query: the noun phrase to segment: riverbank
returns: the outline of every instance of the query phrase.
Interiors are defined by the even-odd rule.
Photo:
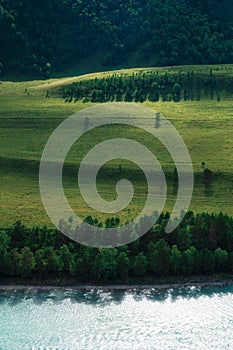
[[[36,292],[41,291],[62,290],[85,291],[97,290],[106,291],[130,291],[135,290],[139,291],[147,289],[161,290],[183,288],[194,287],[198,288],[209,287],[222,287],[230,285],[233,285],[233,277],[226,276],[222,276],[222,278],[209,276],[205,277],[199,276],[192,279],[181,280],[174,282],[167,280],[158,280],[157,282],[149,283],[142,283],[142,281],[139,283],[129,283],[107,284],[94,284],[74,283],[74,281],[69,281],[55,280],[46,280],[44,285],[41,280],[33,283],[26,281],[21,280],[13,281],[8,281],[8,283],[0,283],[0,292],[8,292],[19,291]]]

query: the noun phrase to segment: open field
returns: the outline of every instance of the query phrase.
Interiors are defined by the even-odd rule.
[[[57,79],[52,79],[48,81],[4,82],[0,83],[0,113],[1,127],[0,132],[1,172],[0,176],[1,196],[1,226],[7,226],[19,219],[24,223],[30,226],[37,225],[50,225],[50,221],[43,207],[40,197],[38,182],[38,168],[43,149],[51,133],[65,118],[80,110],[94,104],[79,101],[75,103],[66,103],[56,96],[57,90],[60,86],[71,82],[111,74],[107,72],[76,77]],[[223,212],[232,215],[233,211],[233,139],[232,135],[233,123],[233,103],[232,98],[222,97],[220,102],[213,100],[170,102],[158,102],[154,103],[146,101],[143,105],[161,113],[175,126],[185,141],[192,159],[195,173],[195,184],[193,197],[190,209],[196,211]],[[76,185],[77,167],[79,162],[87,151],[96,143],[112,137],[131,137],[143,143],[155,153],[165,170],[168,180],[168,197],[165,210],[172,210],[176,196],[172,178],[174,167],[172,160],[165,148],[143,133],[132,129],[126,129],[119,127],[95,130],[91,136],[83,137],[79,144],[75,144],[67,158],[67,163],[64,170],[64,183],[65,191],[73,208],[82,216],[96,215],[102,219],[107,217],[103,214],[99,214],[85,204],[80,196]],[[120,214],[123,221],[133,217],[142,207],[146,196],[147,188],[143,174],[130,163],[117,161],[106,164],[98,178],[98,188],[103,198],[111,200],[115,197],[115,184],[119,176],[119,164],[122,164],[122,176],[127,177],[135,183],[135,197],[130,206]],[[204,161],[214,174],[214,181],[209,187],[202,182],[202,168],[200,163]],[[216,75],[219,71],[233,76],[233,66],[212,66]],[[125,70],[119,72],[125,75],[137,70]],[[205,70],[209,67],[194,67],[188,69]],[[47,90],[51,97],[46,99]],[[187,69],[179,67],[170,70]]]

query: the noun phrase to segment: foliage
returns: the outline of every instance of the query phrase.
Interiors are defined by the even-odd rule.
[[[231,96],[233,92],[233,77],[223,73],[213,74],[212,68],[204,72],[193,71],[192,69],[184,70],[181,68],[176,72],[165,70],[140,71],[132,74],[115,74],[104,77],[80,81],[61,87],[60,94],[67,102],[82,100],[85,102],[106,102],[110,101],[141,102],[148,100],[152,102],[157,102],[160,98],[163,101],[169,101],[180,102],[182,98],[185,101],[196,99],[198,101],[208,98],[212,100],[215,98],[218,102],[221,95],[227,96]]]
[[[53,69],[61,70],[61,68],[91,56],[96,56],[100,53],[100,60],[103,65],[109,65],[126,64],[136,52],[140,64],[146,61],[151,65],[161,65],[233,63],[232,17],[233,7],[231,2],[227,0],[220,1],[216,0],[203,1],[181,0],[177,1],[171,0],[138,0],[134,1],[128,0],[43,0],[37,1],[19,0],[0,0],[0,30],[1,34],[0,43],[1,51],[0,60],[3,65],[3,72],[15,71],[32,72],[42,77],[48,77]]]
[[[28,229],[19,222],[9,229],[0,229],[0,249],[1,253],[0,264],[0,275],[29,278],[34,276],[39,278],[46,277],[75,276],[79,282],[90,281],[128,280],[130,278],[144,278],[151,275],[158,276],[178,275],[210,274],[217,272],[233,272],[233,218],[221,213],[217,215],[205,213],[197,214],[188,211],[185,218],[175,232],[168,234],[164,232],[169,215],[163,213],[156,224],[142,237],[135,242],[118,248],[99,249],[87,247],[72,241],[65,237],[63,241],[59,237],[60,233],[56,230],[49,230],[41,228]],[[186,244],[182,246],[180,237],[189,231],[189,240],[185,240]],[[22,238],[22,232],[28,232],[20,242],[21,249],[15,237],[19,236],[19,231]],[[115,226],[115,220],[110,219],[107,223],[108,227]],[[99,222],[92,219],[92,222]]]

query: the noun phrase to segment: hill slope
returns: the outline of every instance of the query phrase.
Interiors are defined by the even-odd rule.
[[[233,2],[228,0],[211,0],[205,1],[181,0],[177,1],[171,0],[124,0],[43,0],[39,1],[17,0],[0,0],[0,43],[1,51],[0,60],[3,72],[8,73],[13,71],[36,75],[42,77],[48,77],[56,71],[62,71],[66,67],[75,66],[77,71],[92,71],[101,70],[102,65],[108,67],[164,65],[233,63]]]
[[[76,103],[67,103],[58,95],[58,91],[67,84],[74,81],[91,82],[96,77],[100,78],[111,76],[113,72],[106,72],[95,75],[54,80],[23,82],[18,83],[4,82],[0,85],[1,89],[0,101],[1,107],[0,115],[1,123],[1,187],[2,215],[1,225],[9,225],[19,219],[31,226],[36,224],[40,225],[49,224],[49,220],[42,205],[39,192],[38,177],[39,164],[43,149],[49,137],[53,131],[65,118],[86,107],[95,104],[91,102],[85,103],[79,99]],[[190,100],[177,102],[160,100],[156,102],[146,100],[143,105],[160,112],[171,121],[183,138],[189,150],[193,163],[195,174],[195,185],[191,208],[197,212],[203,211],[232,213],[233,170],[232,153],[233,146],[232,131],[232,95],[222,95],[220,100],[210,98],[203,93],[201,100]],[[85,153],[91,146],[90,138],[82,139],[82,153],[80,149],[80,144],[76,144],[69,154],[64,171],[64,184],[66,194],[71,204],[80,215],[84,216],[88,214],[97,215],[95,211],[89,209],[80,197],[76,186],[77,166]],[[167,151],[152,140],[144,135],[132,129],[126,130],[119,128],[116,132],[122,137],[134,137],[155,152],[164,169],[168,180],[168,198],[165,209],[172,210],[176,196],[173,178],[174,164]],[[135,167],[128,163],[122,163],[125,178],[136,179],[136,194],[135,199],[129,209],[121,213],[124,219],[130,219],[143,205],[147,191],[144,179]],[[106,165],[103,169],[97,185],[101,195],[107,199],[113,199],[115,195],[115,185],[119,175],[119,162],[113,162]],[[214,174],[214,179],[209,187],[203,181],[201,164],[204,160]],[[223,75],[227,82],[227,77],[233,74],[232,66],[212,66],[213,75]],[[91,140],[98,142],[115,135],[115,129],[109,128],[91,136]],[[168,71],[186,71],[192,68],[194,72],[209,71],[210,67],[181,67],[177,68],[167,68]],[[125,74],[131,75],[141,70],[132,70],[114,72],[115,76]],[[47,90],[51,98],[46,98]],[[151,68],[142,70],[150,72]]]

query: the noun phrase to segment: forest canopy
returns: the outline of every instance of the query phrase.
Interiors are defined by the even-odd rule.
[[[86,282],[136,280],[158,277],[175,276],[211,275],[215,273],[233,273],[233,218],[222,214],[215,215],[206,213],[196,214],[188,211],[183,221],[176,230],[169,234],[164,231],[170,216],[170,213],[162,214],[157,222],[146,234],[130,244],[115,248],[93,248],[71,241],[57,230],[44,227],[27,228],[21,222],[17,222],[11,227],[6,229],[0,228],[0,278],[10,278],[21,277],[26,279],[34,277],[41,279],[46,278],[73,278],[78,282]],[[108,218],[102,227],[115,227],[116,223],[121,223],[115,218]],[[81,226],[76,228],[76,233],[79,237],[79,241],[85,243],[86,236]],[[89,216],[84,220],[92,223],[97,227],[101,224],[98,220]],[[104,242],[107,238],[103,236]]]
[[[103,66],[114,66],[127,64],[133,56],[139,57],[139,65],[147,64],[157,66],[191,64],[208,64],[233,63],[233,3],[229,0],[181,0],[177,1],[171,0],[72,0],[0,0],[0,69],[3,73],[14,72],[32,73],[44,77],[49,77],[51,70],[63,71],[64,67],[75,65],[81,60],[91,55],[100,61]]]

